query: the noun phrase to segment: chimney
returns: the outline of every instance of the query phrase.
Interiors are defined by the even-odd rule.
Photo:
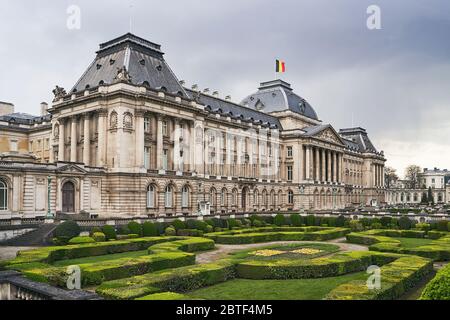
[[[4,102],[0,101],[0,116],[1,116],[9,114],[14,113],[14,104],[6,102]]]
[[[215,97],[219,97],[219,92],[218,91],[214,91],[212,95]]]
[[[198,89],[198,85],[197,84],[193,84],[195,85],[192,85],[191,89],[195,91],[199,90]]]
[[[40,106],[41,116],[44,116],[48,114],[48,104],[45,102],[41,102]]]
[[[228,94],[225,98],[225,100],[231,100],[231,96],[229,95]]]

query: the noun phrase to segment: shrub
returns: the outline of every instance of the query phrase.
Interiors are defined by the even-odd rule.
[[[371,226],[371,220],[368,218],[363,217],[363,218],[360,219],[361,222],[365,228],[367,228]]]
[[[176,229],[174,227],[170,226],[166,228],[165,231],[165,235],[168,236],[175,236],[176,234]]]
[[[301,226],[302,222],[301,216],[298,214],[291,214],[290,217],[291,224],[294,226],[298,226],[297,227]]]
[[[176,230],[182,229],[186,229],[186,224],[182,221],[180,219],[176,219],[172,221],[171,224]]]
[[[58,225],[53,232],[54,237],[58,238],[61,241],[68,241],[72,238],[76,237],[80,234],[81,230],[77,223],[74,221],[65,221]]]
[[[106,236],[106,240],[109,240],[116,239],[117,236],[114,227],[109,225],[106,225],[102,227],[102,231],[105,235]]]
[[[420,230],[425,231],[429,231],[431,228],[430,224],[426,223],[417,223],[415,227]]]
[[[142,236],[143,233],[142,229],[142,225],[134,221],[132,221],[128,223],[128,228],[131,234],[137,234],[138,236]]]
[[[87,236],[77,236],[79,237],[75,237],[69,240],[69,244],[80,244],[89,243],[93,243],[96,241],[92,238]]]
[[[342,215],[340,215],[336,220],[336,227],[343,227],[345,224],[346,220],[344,216]]]
[[[336,218],[334,217],[329,217],[328,220],[328,226],[331,227],[336,227]]]
[[[142,226],[142,232],[144,237],[154,236],[158,236],[159,234],[159,233],[155,224],[151,222],[147,221],[148,222],[144,222]]]
[[[278,226],[286,225],[285,224],[285,219],[284,215],[280,214],[277,214],[274,219],[274,224]]]
[[[99,232],[103,232],[102,231],[100,227],[95,227],[90,230],[90,234],[91,236],[95,233]]]
[[[309,226],[314,226],[315,220],[314,215],[307,215],[306,220],[306,225]]]
[[[106,237],[104,233],[102,232],[97,232],[93,233],[92,237],[95,241],[96,242],[104,242],[106,239]]]
[[[361,222],[357,220],[351,220],[349,223],[350,228],[352,232],[360,231],[364,230],[364,228]]]
[[[426,286],[420,298],[422,300],[450,300],[450,263],[447,266],[438,271],[436,275]]]
[[[179,229],[181,230],[177,230],[176,232],[178,236],[184,236],[199,237],[203,236],[203,232],[202,230],[190,229]],[[213,228],[210,226],[209,226],[209,227]]]
[[[206,233],[210,233],[214,231],[214,227],[208,224],[206,227]]]
[[[437,222],[437,230],[440,231],[449,231],[448,228],[448,222],[444,220],[441,220]]]
[[[263,224],[263,222],[259,220],[253,220],[253,223],[252,223],[254,227],[261,227]]]
[[[411,229],[412,224],[411,220],[407,217],[406,216],[402,216],[399,220],[399,225],[400,229],[404,230],[408,230]]]
[[[128,238],[131,239],[139,238],[141,236],[138,234],[134,234],[130,233],[132,234],[128,234]]]
[[[386,228],[391,224],[392,220],[392,218],[391,217],[383,216],[380,220],[381,225]]]
[[[383,225],[380,223],[372,223],[371,228],[374,229],[383,229]]]
[[[119,226],[117,232],[117,234],[123,235],[127,235],[131,233],[131,232],[127,225],[122,225],[124,226]]]
[[[236,219],[230,218],[231,219],[227,219],[228,225],[230,229],[234,228],[238,226],[237,221]]]

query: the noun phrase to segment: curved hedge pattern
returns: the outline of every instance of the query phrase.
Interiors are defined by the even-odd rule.
[[[438,271],[437,275],[427,284],[421,296],[420,300],[450,300],[450,264]]]
[[[245,229],[220,232],[206,234],[205,237],[212,239],[217,243],[222,244],[244,244],[279,241],[322,241],[329,240],[345,236],[350,230],[346,228],[311,227],[266,227],[262,228]]]
[[[347,241],[353,243],[369,245],[369,250],[384,252],[389,252],[415,255],[431,259],[435,261],[446,261],[450,260],[450,233],[439,233],[443,236],[431,242],[430,244],[421,246],[414,248],[405,248],[401,246],[401,242],[395,239],[389,237],[421,238],[422,238],[427,234],[423,231],[407,230],[370,230],[364,232],[347,234]],[[438,236],[434,232],[432,238]]]

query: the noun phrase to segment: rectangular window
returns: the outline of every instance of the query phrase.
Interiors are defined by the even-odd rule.
[[[144,132],[149,133],[150,131],[150,118],[146,117],[144,119]]]
[[[150,169],[150,148],[148,147],[144,147],[144,166],[146,169]]]
[[[168,170],[168,149],[164,149],[163,152],[163,158],[162,160],[163,170]]]
[[[288,181],[292,181],[293,179],[293,167],[291,166],[287,166],[287,179]]]
[[[287,149],[287,157],[293,157],[293,150],[292,146],[288,146]]]
[[[10,143],[10,148],[12,152],[14,152],[18,151],[18,141],[16,140],[11,140]]]
[[[163,121],[162,124],[162,131],[164,136],[167,136],[168,134],[168,125],[167,121]]]

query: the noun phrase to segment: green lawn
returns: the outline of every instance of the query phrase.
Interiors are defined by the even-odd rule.
[[[142,250],[140,251],[133,251],[121,253],[112,254],[99,256],[86,257],[82,258],[66,260],[57,261],[53,263],[54,266],[61,267],[73,265],[78,265],[90,263],[96,263],[108,261],[117,259],[122,258],[134,258],[146,255],[148,255],[148,250]]]
[[[278,280],[257,280],[237,279],[233,280],[187,293],[190,298],[199,299],[236,300],[319,300],[325,297],[328,292],[340,285],[353,280],[365,280],[368,276],[364,271],[356,273],[335,277],[312,279]]]
[[[421,246],[430,244],[433,240],[432,239],[412,238],[408,238],[400,237],[398,238],[392,238],[401,242],[402,247],[409,249]]]

